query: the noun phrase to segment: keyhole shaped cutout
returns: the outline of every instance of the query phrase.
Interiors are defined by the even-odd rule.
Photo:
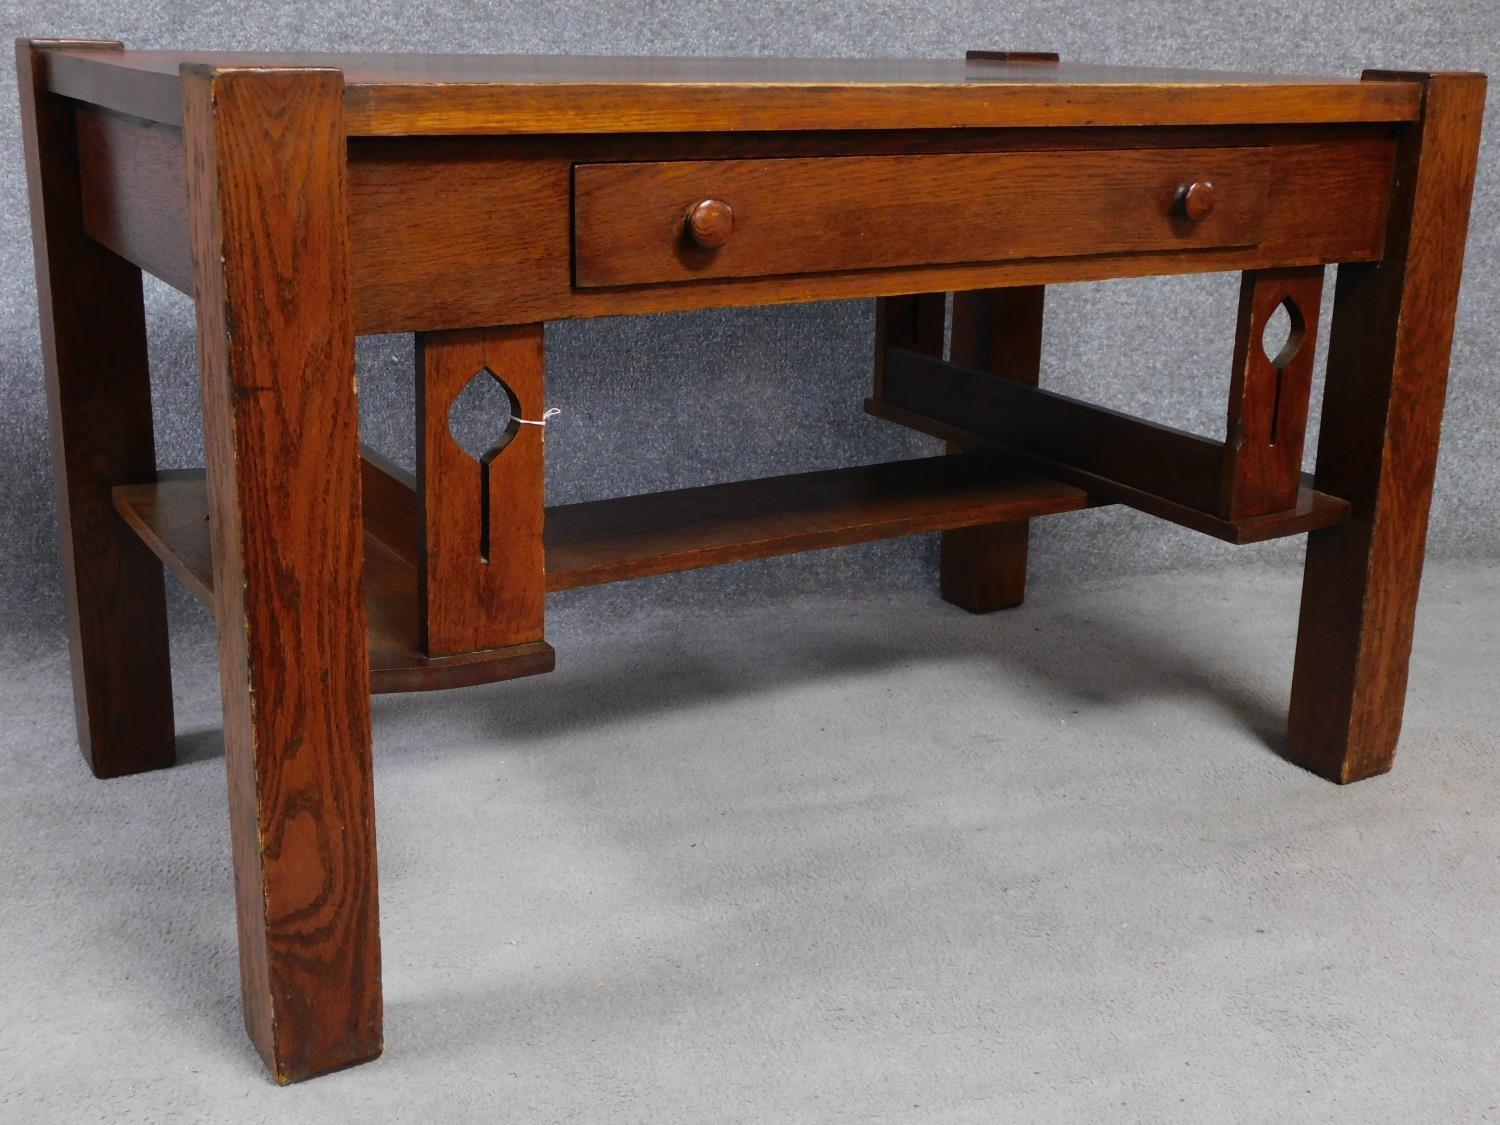
[[[482,465],[486,464],[503,451],[519,430],[520,404],[511,388],[488,367],[483,367],[473,376],[451,405],[448,416],[448,427],[453,439],[469,456]]]
[[[1261,336],[1261,346],[1268,361],[1276,371],[1275,390],[1269,421],[1268,445],[1277,445],[1285,370],[1300,352],[1306,334],[1306,325],[1301,310],[1289,296],[1282,301],[1267,320]]]
[[[484,563],[491,561],[490,507],[492,464],[520,431],[520,404],[514,392],[504,380],[488,367],[483,367],[473,376],[453,402],[448,415],[449,430],[456,443],[478,463],[480,499],[479,555]]]
[[[1306,327],[1301,311],[1290,297],[1283,300],[1267,320],[1261,336],[1261,346],[1268,361],[1279,371],[1284,370],[1298,354],[1305,339]]]

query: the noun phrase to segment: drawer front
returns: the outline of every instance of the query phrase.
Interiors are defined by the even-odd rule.
[[[1272,151],[1264,148],[1186,148],[582,164],[574,166],[574,281],[581,288],[678,282],[702,278],[758,277],[869,269],[1255,245],[1264,235]],[[1195,183],[1194,204],[1188,216],[1181,193]]]

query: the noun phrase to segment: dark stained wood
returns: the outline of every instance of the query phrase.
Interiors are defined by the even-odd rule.
[[[960,446],[984,450],[1084,490],[1096,498],[1107,499],[1234,544],[1249,544],[1326,528],[1350,518],[1349,502],[1313,489],[1311,477],[1306,477],[1295,506],[1287,511],[1235,521],[1164,498],[1128,484],[989,439],[980,433],[871,398],[866,401],[865,409],[870,414],[923,432]]]
[[[901,347],[940,357],[943,353],[947,324],[947,298],[944,293],[910,295],[878,299],[876,305],[873,380],[873,393],[878,397],[882,394],[887,350],[892,347]]]
[[[940,457],[739,482],[550,508],[547,513],[548,588],[556,590],[964,526],[1078,510],[1097,503],[1085,492],[984,456]]]
[[[715,250],[727,242],[734,229],[734,212],[730,205],[718,199],[705,199],[691,206],[686,216],[685,229],[690,241],[703,250]]]
[[[423,535],[421,508],[417,500],[417,477],[368,447],[361,447],[362,510],[366,531],[397,551],[401,558],[414,567],[418,566]]]
[[[1222,443],[1065,396],[907,350],[894,348],[887,351],[883,399],[890,405],[985,436],[989,444],[998,443],[1111,479],[1182,505],[1210,511],[1216,508],[1223,455]]]
[[[991,448],[1049,475],[1147,512],[1231,542],[1245,543],[1305,532],[1340,522],[1348,517],[1348,501],[1307,488],[1299,474],[1299,487],[1281,511],[1253,512],[1235,520],[1222,515],[1219,507],[1228,451],[1223,443],[978,371],[905,349],[887,350],[883,396],[867,403],[868,412],[971,448]]]
[[[540,642],[543,638],[545,581],[542,536],[544,489],[544,425],[519,422],[544,422],[542,325],[418,334],[416,349],[417,391],[417,483],[423,538],[419,557],[422,648],[430,657]],[[506,442],[476,461],[456,442],[450,429],[450,409],[471,379],[496,377],[514,400]]]
[[[1401,726],[1411,645],[1486,85],[1484,76],[1463,74],[1397,75],[1375,72],[1370,80],[1404,79],[1423,93],[1423,118],[1402,141],[1386,259],[1378,265],[1341,267],[1338,274],[1316,469],[1317,487],[1348,497],[1354,507],[1351,521],[1309,539],[1286,750],[1287,758],[1334,781],[1350,782],[1385,772],[1392,765]]]
[[[1055,52],[1032,51],[1002,51],[968,50],[965,54],[966,62],[993,63],[1034,63],[1043,64],[1060,62],[1060,56]]]
[[[367,534],[379,539],[391,551],[415,570],[421,567],[425,534],[417,478],[366,446],[362,451],[362,477],[364,492],[364,517]],[[413,646],[426,658],[418,629]]]
[[[1074,510],[1097,503],[1070,486],[1060,486],[988,459],[938,458],[739,482],[548,508],[545,522],[546,588],[550,591],[956,527],[968,527],[989,519],[1010,520]],[[415,534],[406,534],[407,514],[417,511],[416,495],[400,482],[400,472],[367,462],[366,481],[380,475],[392,498],[375,510],[367,507],[367,525],[399,558],[416,558]],[[392,532],[377,532],[373,511],[401,514],[383,524]]]
[[[918,128],[1013,126],[1232,124],[1411,120],[1417,108],[1410,89],[1398,83],[1362,83],[1344,78],[1283,76],[1066,63],[1040,66],[1028,58],[1006,62],[947,59],[609,58],[569,56],[265,53],[131,51],[105,62],[71,54],[51,80],[54,91],[150,119],[175,123],[181,118],[176,76],[182,65],[338,68],[346,81],[345,103],[349,135],[483,134]]]
[[[478,142],[414,141],[370,142],[351,152],[357,308],[361,331],[385,331],[469,324],[499,324],[587,316],[969,289],[1112,277],[1310,264],[1378,257],[1383,236],[1393,148],[1389,137],[1358,133],[1271,145],[1268,205],[1254,245],[1236,248],[1109,253],[985,263],[964,262],[834,270],[825,258],[814,264],[831,272],[749,278],[694,276],[672,284],[582,289],[573,286],[570,207],[572,167],[586,159],[575,142]],[[759,238],[735,198],[723,197],[736,208],[737,233],[715,256],[709,271],[723,272]],[[797,247],[808,238],[799,212],[795,238],[782,231],[775,240],[791,264],[812,267]],[[893,250],[871,245],[869,261],[890,261]],[[850,140],[829,139],[825,145],[847,150]],[[424,144],[448,149],[451,156],[423,149]],[[1176,177],[1160,186],[1165,193],[1176,189]],[[680,210],[668,220],[679,231]],[[1047,144],[1033,133],[1030,145]]]
[[[204,470],[159,470],[156,482],[116,486],[112,491],[112,504],[118,514],[151,552],[212,612],[214,604],[213,548],[209,525],[210,517]]]
[[[945,531],[943,594],[973,610],[1013,604],[1024,594],[1025,519],[1114,500],[1235,543],[1311,532],[1286,755],[1340,782],[1388,769],[1399,726],[1484,88],[1481,76],[1368,74],[1363,82],[1088,66],[999,51],[938,62],[186,54],[23,43],[19,68],[80,695],[80,730],[100,772],[142,769],[171,739],[159,557],[214,608],[219,627],[245,1024],[279,1082],[373,1058],[381,1050],[381,996],[368,692],[469,685],[550,670],[555,656],[542,638],[544,592],[923,531]],[[847,297],[878,297],[874,414],[948,440],[950,456],[543,509],[541,428],[522,425],[486,466],[455,452],[447,410],[467,380],[487,368],[507,382],[520,418],[543,419],[542,321]],[[1036,388],[1044,285],[1083,279],[1245,270],[1227,444],[1153,425]],[[132,263],[197,296],[208,475],[154,474],[139,279]],[[420,482],[358,448],[353,334],[418,330]],[[1298,473],[1313,340],[1284,362],[1259,355],[1259,325],[1284,296],[1315,322],[1318,277],[1326,263],[1341,264],[1317,481]],[[952,362],[944,362],[945,292],[955,292]]]
[[[371,690],[377,693],[412,692],[469,687],[550,672],[555,668],[555,650],[544,640],[428,658],[417,640],[419,628],[418,585],[415,569],[381,540],[372,535],[366,538],[366,577],[370,632]]]
[[[47,91],[51,52],[62,47],[117,53],[120,44],[22,40],[16,55],[49,418],[78,739],[84,758],[97,777],[114,777],[172,765],[176,759],[163,577],[160,565],[113,512],[108,495],[115,484],[153,479],[155,458],[140,270],[87,237],[82,222],[80,168],[72,104]]]
[[[360,491],[341,76],[335,71],[189,71],[182,80],[214,570],[245,1019],[251,1038],[278,1083],[294,1081],[371,1059],[381,1051],[381,989]]]
[[[547,589],[553,591],[914,534],[1080,510],[1101,503],[1086,492],[986,455],[959,455],[799,474],[554,507],[546,512]],[[374,692],[446,688],[550,670],[550,647],[543,644],[430,660],[421,654],[416,627],[415,533],[399,521],[377,523],[376,510],[366,506],[366,576]],[[201,472],[164,473],[158,483],[116,488],[113,501],[127,522],[202,601],[214,604],[207,501]],[[386,478],[393,495],[387,511],[417,511],[416,495],[394,475]],[[547,667],[534,666],[533,655],[546,651]],[[383,470],[367,463],[366,481]]]
[[[1045,291],[1040,285],[954,294],[951,362],[1035,387],[1039,383]],[[1025,520],[944,531],[940,550],[940,592],[944,599],[973,613],[986,613],[1022,604],[1024,597],[1030,528]],[[961,443],[950,443],[950,453],[965,448]]]
[[[1045,291],[1044,287],[1015,287],[1003,289],[965,292],[953,294],[953,322],[950,361],[957,365],[987,372],[1004,379],[1033,386],[1037,385],[1042,352]]]
[[[1195,222],[1201,222],[1214,212],[1218,202],[1219,190],[1213,182],[1199,180],[1188,184],[1180,190],[1177,200],[1178,207],[1185,217]]]
[[[91,237],[188,295],[193,293],[193,271],[187,201],[186,156],[181,129],[82,105],[76,112],[78,144],[86,172],[82,182],[83,223]]]
[[[366,594],[373,693],[435,690],[477,685],[553,671],[556,657],[551,646],[541,640],[435,657],[428,656],[421,633],[422,616],[419,571],[423,557],[423,519],[415,477],[368,448],[362,453],[363,512],[366,530]]]
[[[574,169],[575,284],[584,287],[632,285],[707,278],[771,276],[854,269],[1254,245],[1263,239],[1273,152],[1250,148],[1024,153],[582,164]],[[734,239],[705,254],[685,235],[682,218],[686,210],[702,199],[720,200],[734,209],[738,230]],[[1176,210],[1180,187],[1198,180],[1214,180],[1220,202],[1210,217],[1186,222]]]
[[[1322,267],[1246,272],[1242,282],[1230,392],[1222,495],[1219,512],[1233,521],[1284,510],[1295,503],[1302,480],[1302,464],[1323,283]],[[1268,321],[1285,304],[1292,333],[1276,356],[1267,356],[1263,335]]]
[[[878,349],[881,379],[875,397],[899,408],[986,435],[989,441],[1097,476],[1232,522],[1294,509],[1302,486],[1301,455],[1311,380],[1322,272],[1316,268],[1247,274],[1240,310],[1226,443],[1220,443],[1034,388],[1041,347],[1041,290],[1023,289],[955,295],[952,362],[889,342]],[[1284,301],[1298,311],[1292,340],[1282,356],[1266,357],[1261,340],[1267,318]],[[958,594],[980,581],[973,559],[955,559],[945,566],[945,585]],[[1022,592],[1025,576],[1012,571],[994,581],[994,609]],[[983,368],[1007,375],[1001,382],[985,376]],[[1009,333],[1000,328],[1008,318],[1021,325]],[[981,604],[984,600],[968,595],[958,604]]]
[[[1093,279],[1371,259],[1380,255],[1394,146],[1385,125],[1221,130],[1187,129],[954,130],[825,134],[381,140],[351,141],[351,228],[357,328],[361,333],[452,328],[578,317]],[[570,179],[574,163],[646,158],[658,160],[925,154],[965,151],[1033,151],[1221,147],[1228,132],[1235,144],[1276,150],[1265,225],[1258,245],[1180,254],[1163,252],[974,264],[928,265],[771,278],[702,280],[677,285],[579,290],[572,287]],[[184,162],[178,132],[88,109],[81,153],[88,179],[99,182],[87,195],[89,232],[120,254],[187,293],[192,289],[185,220]]]
[[[366,503],[365,585],[372,692],[376,694],[466,687],[552,671],[556,658],[551,646],[544,643],[430,659],[421,650],[418,629],[417,573],[413,557],[417,531],[393,523],[377,524],[377,509]],[[207,493],[201,470],[162,472],[158,483],[115,487],[114,506],[145,543],[208,608],[214,607],[214,587]],[[415,514],[416,498],[410,487],[393,481],[393,490],[405,493],[404,505]]]

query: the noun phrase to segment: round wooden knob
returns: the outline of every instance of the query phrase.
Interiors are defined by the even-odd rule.
[[[688,237],[701,248],[710,250],[719,248],[728,240],[734,230],[734,213],[729,204],[719,199],[705,199],[690,207],[686,215],[685,224]]]
[[[1192,221],[1200,221],[1208,217],[1214,209],[1216,202],[1216,191],[1213,184],[1207,181],[1196,181],[1179,189],[1178,198],[1179,211]]]

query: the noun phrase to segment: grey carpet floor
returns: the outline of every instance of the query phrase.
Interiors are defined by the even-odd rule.
[[[464,692],[376,699],[375,724],[387,1053],[373,1064],[284,1090],[267,1080],[240,1027],[214,655],[201,614],[179,622],[175,656],[184,763],[170,771],[107,783],[89,780],[73,747],[66,656],[54,636],[10,635],[0,651],[0,1118],[7,1122],[515,1122],[1478,1121],[1500,1116],[1500,681],[1500,566],[1451,564],[1428,569],[1401,760],[1393,774],[1341,790],[1276,758],[1290,673],[1298,578],[1291,570],[1250,569],[1038,586],[1025,608],[979,620],[945,606],[925,589],[840,601],[811,597],[591,622],[587,598],[569,600],[550,625],[560,656],[554,675]]]

